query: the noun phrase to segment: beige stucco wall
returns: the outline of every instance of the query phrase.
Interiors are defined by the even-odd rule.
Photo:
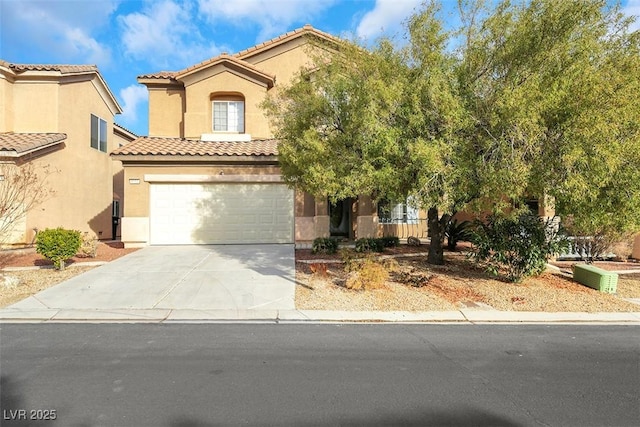
[[[287,85],[303,66],[308,66],[311,62],[308,55],[308,47],[301,38],[247,58],[247,62],[253,64],[260,70],[276,77],[276,85],[269,89],[262,83],[255,80],[249,75],[243,75],[236,70],[233,71],[220,64],[201,71],[193,76],[189,76],[184,80],[187,82],[183,92],[175,83],[146,82],[149,90],[149,136],[200,138],[202,134],[212,133],[212,115],[211,94],[222,92],[241,93],[245,98],[245,132],[255,138],[269,138],[273,136],[268,119],[259,105],[263,102],[268,92],[275,94],[280,86]]]
[[[186,87],[186,107],[184,132],[186,138],[199,138],[203,134],[213,133],[212,124],[212,108],[211,95],[217,93],[226,93],[231,92],[241,94],[245,100],[245,133],[251,134],[252,138],[270,137],[267,119],[259,105],[264,99],[266,94],[266,87],[265,87],[224,69],[221,65],[216,70],[212,70],[215,74]]]
[[[632,258],[639,260],[640,260],[640,234],[635,237],[633,249],[632,254]]]
[[[4,74],[0,73],[0,132],[4,132],[13,131],[13,118],[14,114],[13,103],[13,84],[7,80]]]
[[[56,85],[58,93],[44,92],[58,101],[60,108],[44,109],[36,109],[42,116],[42,121],[19,119],[35,128],[20,127],[20,131],[61,132],[68,134],[63,148],[32,161],[39,167],[49,166],[52,173],[48,176],[47,183],[56,193],[28,215],[27,230],[61,227],[92,233],[102,239],[111,239],[111,214],[113,195],[113,163],[108,153],[117,147],[113,135],[113,115],[90,81]],[[92,113],[107,122],[107,153],[90,148],[90,117]],[[22,93],[30,95],[31,91],[24,89]],[[56,118],[49,117],[57,111]],[[52,101],[48,100],[44,104],[50,105]],[[23,110],[20,117],[27,113]],[[24,100],[20,99],[20,104],[24,104]],[[35,125],[31,121],[40,123]]]
[[[185,93],[183,89],[156,87],[149,87],[149,136],[174,137],[184,137],[183,124],[185,109]]]
[[[60,89],[57,82],[30,82],[16,81],[13,85],[13,132],[64,132],[59,127],[58,115],[60,110]]]
[[[313,64],[309,54],[311,47],[304,39],[297,39],[285,44],[281,45],[274,48],[247,58],[245,60],[254,65],[259,69],[276,76],[277,82],[272,90],[277,91],[277,88],[288,85],[294,77],[298,75],[301,68],[308,68]]]

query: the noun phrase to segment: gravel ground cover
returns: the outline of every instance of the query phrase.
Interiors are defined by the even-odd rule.
[[[299,285],[296,289],[296,306],[301,309],[361,311],[368,310],[444,311],[461,309],[492,309],[504,311],[575,312],[640,312],[640,305],[625,300],[625,298],[640,298],[640,273],[620,276],[616,295],[602,293],[575,282],[566,274],[549,271],[537,277],[527,279],[519,284],[504,282],[489,275],[473,263],[461,252],[449,252],[445,254],[446,263],[443,267],[426,264],[426,256],[411,252],[426,252],[426,248],[416,248],[404,247],[383,255],[402,255],[394,259],[397,264],[383,287],[378,289],[359,291],[347,289],[344,284],[349,276],[340,260],[346,253],[329,256],[311,254],[311,250],[298,250],[296,268]],[[607,263],[604,267],[609,270],[628,270],[632,263]],[[318,265],[329,260],[326,270]]]

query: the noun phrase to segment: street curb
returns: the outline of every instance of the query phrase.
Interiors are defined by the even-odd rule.
[[[1,309],[0,314],[0,324],[19,323],[285,323],[289,324],[320,323],[369,323],[402,324],[412,323],[427,324],[583,324],[619,324],[640,326],[640,312],[618,313],[595,313],[573,312],[550,313],[536,312],[503,312],[495,310],[468,310],[437,312],[414,312],[396,311],[356,312],[309,310],[182,310],[160,309],[125,309],[91,310],[51,309],[30,310]]]

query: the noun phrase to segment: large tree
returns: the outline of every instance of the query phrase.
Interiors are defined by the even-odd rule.
[[[461,99],[470,118],[463,145],[464,169],[473,172],[470,181],[485,207],[501,210],[530,197],[554,199],[557,214],[571,217],[575,230],[587,234],[617,234],[640,230],[640,33],[629,31],[630,19],[624,17],[617,7],[611,7],[603,0],[532,0],[516,4],[504,0],[484,16],[479,8],[467,15],[457,70]]]
[[[372,50],[366,50],[355,43],[345,42],[332,46],[330,55],[320,46],[312,44],[316,60],[313,69],[302,70],[297,80],[277,96],[264,102],[277,130],[275,135],[280,139],[279,157],[285,181],[318,197],[329,197],[332,201],[365,194],[375,199],[401,200],[412,194],[415,202],[429,210],[429,227],[432,239],[429,257],[430,262],[441,264],[443,260],[442,252],[443,228],[455,199],[451,184],[458,170],[451,165],[451,153],[455,152],[454,138],[461,115],[458,100],[453,91],[450,59],[444,54],[447,37],[436,15],[437,7],[430,5],[409,21],[411,40],[410,48],[396,49],[390,40],[381,40]],[[445,215],[439,216],[439,207]]]
[[[442,263],[443,227],[451,214],[471,201],[478,211],[516,212],[528,198],[555,200],[557,213],[572,216],[574,225],[585,233],[634,231],[640,229],[640,48],[640,32],[629,32],[630,21],[603,0],[533,0],[515,4],[505,0],[486,10],[480,1],[460,2],[462,25],[450,32],[444,31],[435,2],[428,3],[407,21],[408,46],[397,50],[389,40],[383,40],[370,50],[346,42],[321,51],[313,70],[303,70],[293,85],[264,102],[280,137],[280,160],[285,181],[314,195],[338,199],[366,194],[397,201],[411,194],[427,212],[431,238],[429,262]]]

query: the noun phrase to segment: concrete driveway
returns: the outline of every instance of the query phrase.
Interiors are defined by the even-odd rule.
[[[263,312],[270,310],[294,310],[295,276],[295,258],[293,245],[218,245],[213,246],[154,246],[145,248],[68,280],[9,307],[4,311],[40,313],[53,313],[52,317],[88,320],[95,316],[102,318],[151,318],[178,316],[182,320],[203,318],[203,311],[227,312],[229,318],[251,318],[250,311]]]

